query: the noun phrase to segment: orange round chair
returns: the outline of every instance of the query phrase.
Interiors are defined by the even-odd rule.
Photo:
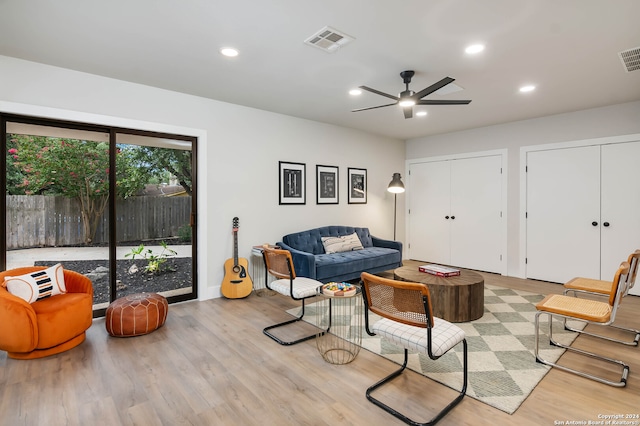
[[[85,339],[87,330],[92,324],[93,287],[90,279],[74,271],[64,270],[66,293],[52,296],[30,304],[24,300],[8,292],[4,286],[0,285],[0,350],[8,351],[8,357],[16,359],[34,359],[56,354],[70,349],[82,343]],[[19,276],[46,269],[46,267],[34,266],[18,268],[0,272],[0,284],[4,284],[5,276]]]

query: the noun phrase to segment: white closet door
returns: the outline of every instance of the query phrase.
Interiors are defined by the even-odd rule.
[[[444,264],[450,264],[450,242],[449,221],[444,217],[449,216],[450,202],[450,161],[439,161],[414,164],[410,165],[410,186],[412,190],[410,194],[409,237],[409,254],[411,259]]]
[[[600,278],[600,146],[588,146],[584,147],[531,152],[527,153],[527,209],[526,230],[527,234],[526,277],[548,281],[563,283],[576,276]]]
[[[601,153],[602,169],[602,222],[603,226],[601,230],[602,246],[602,279],[612,279],[615,272],[621,261],[626,260],[630,253],[640,248],[640,173],[640,141],[636,142],[603,145]],[[640,295],[640,285],[637,284],[632,290],[632,294]]]
[[[501,156],[492,156],[452,160],[451,165],[451,264],[460,267],[498,273],[502,271],[501,250],[502,236],[501,213],[502,197]]]

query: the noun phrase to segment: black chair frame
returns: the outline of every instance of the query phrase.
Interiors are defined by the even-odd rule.
[[[305,301],[315,296],[310,296],[303,298],[298,298],[293,295],[293,285],[295,273],[290,259],[287,257],[287,264],[289,272],[290,288],[290,297],[294,300],[301,301],[301,312],[299,316],[291,320],[286,321],[269,326],[263,329],[263,333],[281,345],[289,346],[309,340],[314,338],[318,335],[324,335],[324,333],[329,331],[331,324],[329,321],[329,328],[325,331],[321,331],[290,341],[282,340],[271,332],[271,330],[289,325],[303,320],[305,313]],[[269,284],[269,275],[266,257],[266,250],[263,254],[263,259],[266,271],[265,276],[265,287],[273,291]],[[329,307],[331,310],[331,303]]]
[[[366,392],[366,396],[368,400],[397,418],[408,424],[416,426],[429,426],[434,425],[440,420],[457,405],[461,402],[465,395],[468,383],[468,349],[466,339],[462,340],[463,346],[463,385],[461,390],[454,400],[447,405],[430,420],[426,422],[419,422],[412,419],[372,396],[372,392],[391,381],[402,374],[406,368],[408,360],[408,349],[404,348],[404,360],[402,366],[397,370],[368,388]],[[430,304],[427,296],[423,296],[423,301],[425,312],[427,316],[426,325],[428,336],[428,355],[432,360],[437,360],[441,356],[435,356],[432,352],[431,344],[432,340],[432,313],[429,308]],[[366,292],[362,291],[365,307],[365,330],[371,336],[377,335],[370,330],[369,325],[368,302]]]

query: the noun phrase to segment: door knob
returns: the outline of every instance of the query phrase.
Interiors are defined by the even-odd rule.
[[[604,222],[603,225],[605,227],[609,227],[610,225],[610,223],[608,222]]]
[[[592,226],[597,226],[598,224],[598,222],[594,221],[592,222]]]

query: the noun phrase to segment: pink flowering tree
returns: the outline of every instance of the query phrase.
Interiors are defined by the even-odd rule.
[[[108,204],[109,194],[109,143],[48,137],[17,135],[11,135],[8,146],[7,159],[8,171],[10,167],[16,174],[13,182],[14,192],[21,192],[27,195],[62,195],[76,199],[80,202],[85,245],[93,241],[100,220]],[[130,157],[118,151],[116,155],[117,173],[117,193],[119,197],[125,198],[133,194],[142,187],[148,178],[148,174],[145,170],[134,166]]]
[[[17,165],[19,158],[17,149],[15,147],[11,147],[7,150],[6,161],[6,193],[9,195],[25,195],[24,189],[20,186],[24,180],[25,177],[20,167]],[[9,143],[11,145],[10,140]]]

